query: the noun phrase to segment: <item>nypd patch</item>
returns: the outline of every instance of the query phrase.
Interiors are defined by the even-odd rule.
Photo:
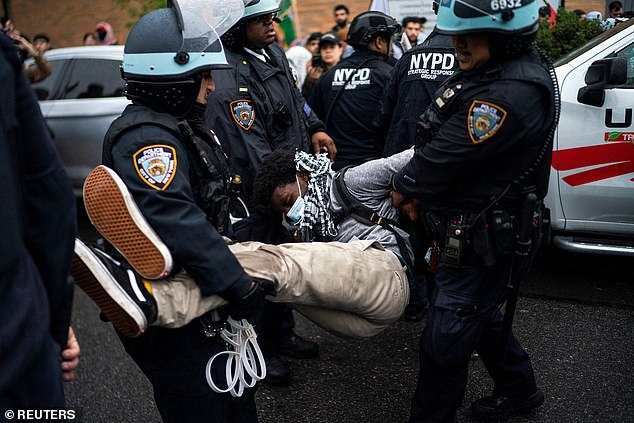
[[[480,143],[496,134],[501,127],[508,113],[502,108],[492,103],[482,101],[474,100],[470,108],[468,116],[469,135],[474,144]]]
[[[135,168],[141,179],[148,185],[157,190],[165,190],[173,180],[177,165],[176,152],[174,148],[166,145],[153,145],[143,148],[136,152],[133,156]]]
[[[230,103],[230,107],[233,118],[238,125],[243,129],[248,131],[251,127],[255,120],[255,112],[251,100],[241,99],[243,100],[237,100]]]

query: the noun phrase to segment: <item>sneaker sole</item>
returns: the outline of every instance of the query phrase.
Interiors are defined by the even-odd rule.
[[[108,318],[117,330],[128,337],[135,337],[144,332],[148,325],[147,320],[142,311],[123,289],[119,286],[102,263],[82,241],[76,238],[73,259],[71,265],[71,273],[77,285],[92,299]]]
[[[142,277],[152,280],[162,279],[168,276],[172,268],[172,257],[167,247],[147,222],[137,206],[124,183],[116,173],[107,167],[100,165],[91,171],[84,184],[83,193],[85,207],[90,220],[100,234],[122,254],[128,262]]]

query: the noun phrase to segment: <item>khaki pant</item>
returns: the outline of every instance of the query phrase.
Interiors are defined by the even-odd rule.
[[[326,330],[337,335],[355,338],[369,337],[378,333],[397,320],[402,314],[409,300],[409,287],[405,270],[397,257],[374,241],[353,241],[348,243],[295,243],[276,246],[253,242],[233,244],[228,246],[250,276],[270,280],[276,285],[277,296],[267,298],[275,302],[286,303]],[[181,273],[165,281],[151,283],[159,311],[159,318],[155,325],[166,327],[180,327],[197,317],[228,302],[218,296],[203,297],[194,281],[185,273]]]

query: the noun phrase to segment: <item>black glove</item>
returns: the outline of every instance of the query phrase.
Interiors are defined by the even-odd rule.
[[[236,320],[244,319],[248,320],[258,315],[262,310],[266,294],[267,295],[275,295],[275,290],[274,285],[271,281],[260,279],[254,279],[250,289],[241,297],[231,302],[228,306],[228,310],[231,317]]]

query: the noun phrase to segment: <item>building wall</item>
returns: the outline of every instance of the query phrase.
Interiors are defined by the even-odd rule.
[[[342,1],[334,0],[301,0],[296,2],[299,15],[299,28],[302,35],[306,35],[316,31],[323,32],[330,30],[334,25],[334,14],[333,9],[336,4],[345,4],[350,10],[350,21],[355,16],[360,13],[367,10],[370,3],[370,0],[346,0]]]
[[[14,23],[17,28],[29,37],[39,32],[47,33],[51,37],[54,47],[61,47],[80,45],[84,34],[95,30],[97,22],[106,21],[111,24],[120,43],[124,43],[129,31],[128,25],[132,20],[128,11],[132,7],[138,7],[142,0],[131,0],[129,5],[125,7],[118,6],[114,0],[39,0],[35,1],[21,0],[11,0]],[[301,36],[316,31],[327,31],[334,25],[333,6],[340,3],[346,4],[351,13],[351,18],[368,9],[370,0],[296,0],[298,14],[297,23]],[[568,10],[579,8],[586,11],[597,10],[604,13],[609,0],[566,0],[565,5]]]
[[[81,45],[84,34],[88,32],[94,32],[98,22],[103,21],[110,23],[119,42],[123,44],[129,31],[126,25],[131,19],[128,11],[130,7],[138,7],[138,1],[132,0],[129,6],[125,7],[118,6],[114,0],[39,0],[35,1],[21,0],[12,0],[11,4],[14,24],[17,29],[31,38],[36,34],[40,32],[48,34],[54,47],[65,47],[77,45]]]
[[[601,0],[566,0],[565,5],[566,9],[571,11],[576,9],[580,9],[586,12],[595,11],[600,11],[604,15],[607,8],[607,4],[611,1]]]

